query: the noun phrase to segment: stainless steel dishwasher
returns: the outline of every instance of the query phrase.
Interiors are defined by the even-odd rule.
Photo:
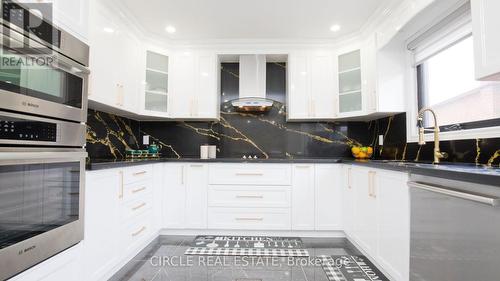
[[[411,234],[410,257],[410,281],[472,281],[478,281],[499,280],[500,264],[500,187],[490,186],[424,176],[412,175],[409,182],[411,199]]]

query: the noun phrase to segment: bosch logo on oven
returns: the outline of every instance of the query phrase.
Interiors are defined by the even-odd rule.
[[[31,246],[27,248],[26,248],[23,250],[18,251],[18,255],[21,255],[26,253],[30,251],[35,249],[37,247],[34,245],[32,246]]]
[[[29,102],[22,102],[23,107],[24,106],[36,108],[39,108],[39,106],[40,105]]]

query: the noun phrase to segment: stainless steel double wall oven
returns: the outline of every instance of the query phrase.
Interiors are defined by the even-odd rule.
[[[89,46],[32,12],[28,6],[9,1],[2,1],[2,15],[0,23],[0,170],[0,280],[7,279],[44,260],[76,244],[83,239],[83,216],[85,176],[85,139],[87,108],[88,63]]]

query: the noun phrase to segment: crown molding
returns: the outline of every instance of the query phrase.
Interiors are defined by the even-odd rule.
[[[120,16],[125,23],[136,35],[140,39],[144,42],[161,46],[168,48],[228,48],[255,48],[260,47],[266,49],[277,49],[287,47],[292,47],[296,48],[307,47],[329,48],[347,45],[363,40],[382,28],[396,21],[395,18],[406,10],[416,6],[422,6],[420,2],[432,2],[437,0],[426,0],[422,1],[412,0],[389,0],[386,4],[379,7],[377,9],[361,27],[358,31],[335,38],[327,39],[317,39],[305,38],[287,39],[283,38],[271,39],[211,39],[189,40],[173,40],[167,37],[160,36],[145,29],[137,19],[125,6],[122,1],[116,0],[109,0],[105,1],[99,1],[109,8],[119,12]]]

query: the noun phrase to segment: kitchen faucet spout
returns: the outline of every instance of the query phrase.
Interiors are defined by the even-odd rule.
[[[433,163],[436,164],[440,163],[440,159],[443,159],[447,157],[447,153],[441,152],[440,149],[439,136],[439,132],[440,132],[435,111],[430,108],[422,108],[419,112],[417,117],[419,130],[419,142],[418,140],[419,145],[425,145],[425,133],[426,129],[424,128],[423,121],[424,113],[429,112],[433,115],[434,125],[434,130],[433,128],[434,136],[434,159]]]

